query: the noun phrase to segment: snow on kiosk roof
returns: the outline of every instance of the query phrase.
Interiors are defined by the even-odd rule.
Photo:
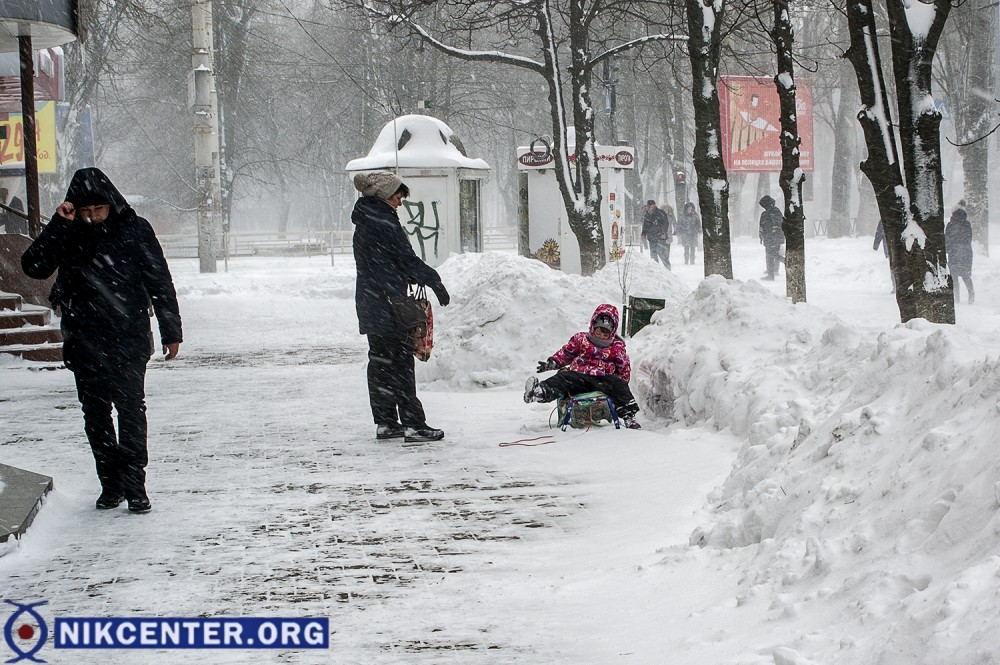
[[[404,115],[387,122],[379,134],[366,157],[351,160],[345,167],[347,172],[402,168],[450,168],[480,170],[487,170],[491,167],[483,160],[468,157],[461,142],[448,125],[436,118],[420,115]]]

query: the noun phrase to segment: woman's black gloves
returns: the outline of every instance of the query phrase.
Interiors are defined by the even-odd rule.
[[[450,302],[450,297],[443,283],[440,283],[429,286],[435,294],[441,306],[447,306]]]

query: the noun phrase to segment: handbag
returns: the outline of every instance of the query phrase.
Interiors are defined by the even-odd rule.
[[[427,302],[424,286],[419,286],[415,292],[412,291],[403,296],[389,297],[389,301],[397,327],[408,331],[426,325],[426,311],[420,301]]]
[[[418,360],[426,362],[430,358],[433,345],[433,314],[430,301],[425,298],[416,300],[422,305],[426,316],[426,321],[424,325],[415,327],[412,332],[412,336],[414,349],[413,353]]]
[[[426,295],[426,290],[424,286],[418,286],[415,291],[409,292],[404,296],[390,299],[390,303],[396,323],[399,328],[410,332],[413,343],[413,354],[420,362],[429,360],[433,344],[433,316],[431,304]]]

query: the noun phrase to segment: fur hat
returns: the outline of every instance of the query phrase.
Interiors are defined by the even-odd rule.
[[[768,195],[764,195],[759,202],[760,206],[766,209],[770,207],[775,204],[775,199]]]
[[[654,206],[656,205],[656,201],[652,199],[648,199],[646,203],[647,206]]]
[[[360,173],[354,176],[354,187],[364,196],[373,196],[383,200],[387,200],[395,194],[403,184],[401,179],[395,174],[388,171],[374,171],[366,173]]]

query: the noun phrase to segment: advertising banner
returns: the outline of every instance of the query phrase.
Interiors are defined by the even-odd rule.
[[[49,101],[36,103],[36,142],[38,167],[39,173],[55,173],[57,169],[56,156],[55,102]],[[21,113],[8,112],[7,118],[0,115],[0,126],[6,127],[6,137],[0,140],[0,169],[24,169],[24,127]]]
[[[719,81],[724,167],[731,172],[777,172],[781,171],[780,116],[779,98],[773,80],[761,77],[723,76]],[[807,173],[814,170],[813,140],[813,104],[811,87],[796,81],[796,114],[800,139],[800,168]]]

